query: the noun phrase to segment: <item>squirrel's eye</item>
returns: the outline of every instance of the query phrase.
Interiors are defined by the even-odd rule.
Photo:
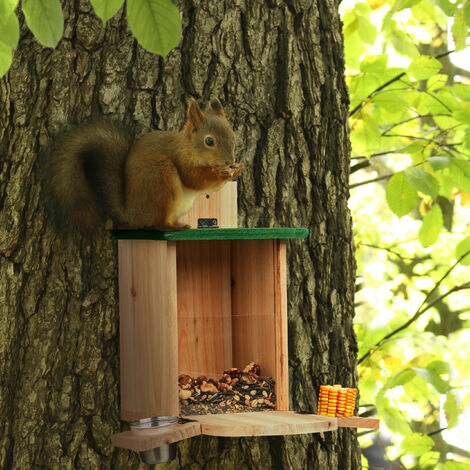
[[[213,138],[211,137],[206,137],[205,139],[205,143],[206,145],[211,147],[215,145],[215,142]]]

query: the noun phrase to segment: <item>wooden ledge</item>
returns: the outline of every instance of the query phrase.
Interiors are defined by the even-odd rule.
[[[179,423],[163,426],[159,429],[132,431],[127,431],[113,435],[111,439],[112,446],[129,449],[136,451],[145,451],[162,445],[169,444],[185,439],[200,435],[201,433],[201,425],[197,422],[189,422],[185,423]]]
[[[379,419],[371,418],[364,418],[356,416],[349,417],[337,417],[338,423],[338,427],[360,428],[371,429],[379,429],[380,421]]]
[[[111,441],[113,446],[139,451],[148,450],[160,446],[203,434],[213,436],[226,437],[266,436],[304,434],[332,431],[342,427],[374,429],[379,429],[379,420],[371,418],[351,417],[338,417],[338,418],[312,414],[301,414],[290,411],[268,411],[264,412],[253,412],[207,415],[194,415],[186,417],[191,422],[173,424],[152,430],[128,431],[112,436]]]
[[[310,414],[300,414],[288,411],[269,411],[265,412],[252,412],[212,415],[200,415],[187,417],[199,422],[201,426],[201,432],[206,435],[232,437],[286,435],[314,433],[334,430],[338,427],[336,418]]]

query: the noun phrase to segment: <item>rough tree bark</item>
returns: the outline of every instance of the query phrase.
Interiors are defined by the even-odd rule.
[[[343,75],[343,44],[336,0],[182,0],[178,3],[183,19],[183,41],[165,60],[145,52],[130,35],[122,10],[104,28],[86,0],[63,2],[66,24],[64,37],[54,51],[40,46],[24,26],[10,73],[0,81],[0,331],[0,469],[144,469],[135,453],[111,448],[109,436],[123,427],[119,420],[119,361],[116,247],[104,230],[91,239],[67,237],[54,232],[41,203],[36,162],[39,154],[47,149],[52,135],[69,122],[79,122],[91,116],[104,115],[130,129],[137,136],[153,129],[179,129],[184,120],[185,100],[190,94],[206,102],[212,95],[220,98],[237,134],[237,157],[247,168],[239,184],[239,226],[309,226],[311,233],[308,241],[289,243],[289,327],[291,410],[314,409],[319,384],[333,382],[351,386],[356,383],[356,343],[352,325],[355,269],[350,216],[347,208],[349,155],[347,117],[348,97]],[[342,430],[329,433],[293,437],[225,439],[198,437],[179,444],[178,458],[164,469],[355,469],[361,467],[355,431]]]

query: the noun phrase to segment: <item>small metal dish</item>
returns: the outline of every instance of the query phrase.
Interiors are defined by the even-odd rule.
[[[178,417],[172,416],[158,416],[138,420],[131,422],[130,425],[131,431],[141,434],[150,434],[159,428],[169,425],[174,424],[178,422]],[[175,442],[170,444],[167,444],[140,452],[140,455],[143,462],[147,464],[158,464],[171,462],[176,456],[176,450],[177,446]]]
[[[174,416],[156,416],[154,417],[144,418],[129,423],[132,431],[137,431],[146,430],[154,428],[158,428],[162,426],[174,424],[178,422],[178,417]]]

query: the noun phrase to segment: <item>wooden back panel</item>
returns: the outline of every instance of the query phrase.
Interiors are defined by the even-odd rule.
[[[188,374],[194,377],[202,375],[215,378],[220,376],[224,370],[232,366],[232,337],[230,283],[230,241],[180,241],[177,246],[178,334],[179,374]]]
[[[176,247],[174,242],[138,240],[119,240],[119,273],[120,327],[121,405],[121,415],[123,420],[131,420],[153,416],[164,415],[174,416],[179,414],[177,375],[178,362],[177,351],[178,338],[177,329],[176,274]]]
[[[287,311],[286,261],[285,240],[232,240],[231,257],[232,289],[232,333],[234,366],[242,367],[253,361],[260,365],[262,375],[272,376],[276,383],[277,410],[289,410],[288,393]]]

